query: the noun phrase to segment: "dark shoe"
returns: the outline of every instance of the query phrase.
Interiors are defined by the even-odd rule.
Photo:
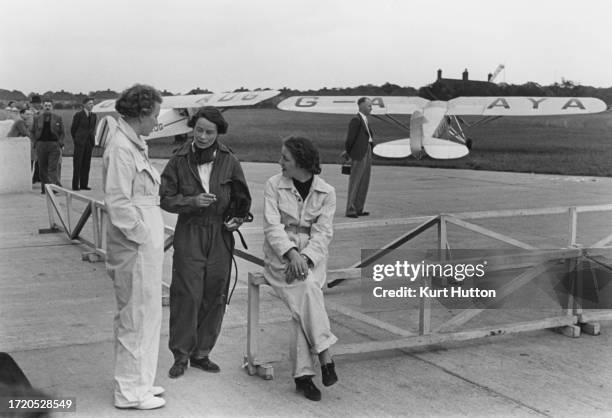
[[[358,215],[356,214],[346,214],[346,217],[353,218],[358,218]]]
[[[370,213],[366,211],[358,213],[358,216],[366,216],[370,215]]]
[[[185,362],[176,361],[173,365],[169,371],[168,376],[171,378],[177,378],[183,375],[187,367],[187,363]]]
[[[207,372],[216,373],[220,373],[220,367],[209,359],[209,357],[204,357],[200,359],[190,358],[190,366],[195,367]]]
[[[91,190],[91,188],[89,187],[82,187],[81,190]]]
[[[73,187],[72,190],[74,191],[78,191],[81,189]]]
[[[320,390],[316,387],[312,381],[312,376],[303,376],[295,379],[296,389],[297,392],[303,393],[306,398],[313,401],[321,401],[321,394]]]
[[[322,381],[324,386],[331,386],[339,380],[335,371],[335,365],[333,361],[321,366],[322,377]]]

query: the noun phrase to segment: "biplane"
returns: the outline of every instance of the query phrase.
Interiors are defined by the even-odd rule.
[[[397,125],[409,132],[409,138],[394,140],[376,145],[373,150],[376,155],[387,158],[404,158],[411,155],[418,159],[427,156],[436,159],[455,159],[468,155],[471,145],[471,139],[464,134],[466,129],[506,116],[576,115],[602,112],[607,109],[606,103],[596,98],[584,97],[458,97],[449,101],[429,100],[419,97],[397,96],[369,97],[372,103],[372,116]],[[342,114],[356,114],[358,96],[293,96],[282,101],[276,106],[282,110],[289,111]],[[411,115],[409,127],[393,115]],[[463,116],[482,116],[478,121],[468,123]]]
[[[263,90],[261,91],[252,91],[228,93],[218,93],[190,95],[165,96],[162,103],[157,125],[151,134],[146,138],[147,140],[184,134],[192,131],[187,125],[188,118],[199,108],[203,106],[213,106],[225,109],[239,107],[246,107],[254,105],[278,95],[281,92],[274,90]],[[98,113],[115,113],[115,99],[106,100],[94,106],[93,112]]]

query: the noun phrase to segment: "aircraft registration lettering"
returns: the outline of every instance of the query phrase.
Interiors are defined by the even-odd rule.
[[[376,97],[371,100],[372,106],[380,106],[378,107],[383,108],[385,107],[384,100],[383,101],[382,97]]]
[[[533,109],[537,109],[539,108],[539,104],[545,100],[546,100],[546,98],[542,98],[539,100],[538,100],[531,98],[527,98],[532,102],[533,106]]]
[[[510,109],[510,107],[506,100],[503,98],[498,98],[492,102],[487,108],[487,109],[491,109],[495,107],[503,107],[507,109]]]
[[[579,99],[570,99],[562,108],[562,110],[564,110],[571,107],[575,107],[585,110],[585,108],[584,106]]]
[[[318,97],[299,97],[296,101],[295,106],[298,107],[311,107],[315,106],[318,102]]]
[[[196,100],[196,103],[200,104],[207,104],[209,101],[211,96],[205,96],[200,99]]]
[[[254,94],[250,93],[252,94],[247,94],[243,96],[241,100],[246,101],[252,100],[257,98],[259,96],[256,94]]]
[[[232,94],[227,94],[219,98],[218,102],[222,102],[229,101],[233,100],[237,95],[236,93],[230,93]]]
[[[163,130],[164,128],[164,124],[162,123],[158,123],[160,124],[155,125],[153,129],[153,132],[158,132]]]

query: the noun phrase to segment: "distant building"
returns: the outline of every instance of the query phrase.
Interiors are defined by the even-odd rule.
[[[437,72],[437,77],[436,81],[428,86],[419,89],[419,96],[434,100],[449,100],[461,96],[487,96],[498,95],[500,92],[500,87],[493,82],[477,80],[470,80],[467,68],[463,71],[461,79],[443,78],[441,68]],[[488,78],[491,79],[491,74]]]
[[[442,83],[449,87],[454,89],[461,88],[465,88],[469,86],[470,89],[475,88],[484,88],[488,89],[496,84],[489,81],[492,76],[489,72],[487,81],[475,80],[469,80],[469,74],[467,69],[464,70],[462,74],[462,78],[460,79],[442,78],[442,70],[438,68],[436,83]]]

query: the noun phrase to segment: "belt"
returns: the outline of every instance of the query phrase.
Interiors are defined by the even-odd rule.
[[[159,206],[160,204],[160,196],[158,195],[151,195],[149,196],[135,196],[131,199],[132,203],[136,206],[144,207],[151,206]]]
[[[195,215],[187,220],[187,224],[192,224],[200,226],[208,226],[216,224],[224,224],[224,217],[221,215],[217,215],[199,216]]]
[[[300,234],[300,233],[310,235],[311,229],[310,227],[301,226],[293,225],[288,225],[286,226],[285,227],[285,231],[289,232],[290,231],[295,233]]]

